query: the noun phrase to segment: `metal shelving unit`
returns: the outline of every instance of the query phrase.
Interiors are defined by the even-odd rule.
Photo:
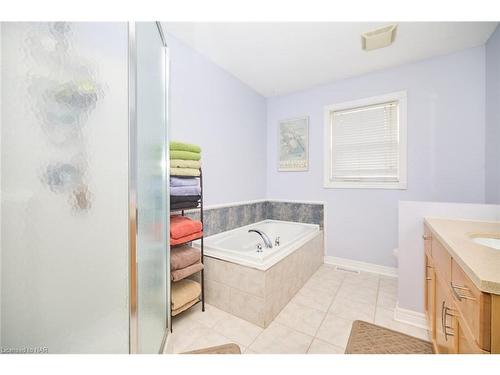
[[[201,167],[200,169],[200,177],[199,175],[201,193],[200,194],[200,200],[197,206],[188,208],[178,209],[171,209],[170,213],[176,212],[180,212],[184,217],[187,210],[199,210],[200,218],[202,225],[202,230],[204,231],[203,198],[203,177]],[[197,306],[201,301],[202,307],[202,311],[205,312],[205,304],[204,281],[204,268],[201,269],[203,270],[199,271],[200,275],[200,281],[201,291],[200,300],[196,303],[183,312],[188,311],[195,306]],[[202,233],[201,237],[186,242],[185,244],[198,240],[200,240],[201,262],[204,265],[204,232]],[[169,308],[170,320],[172,323],[172,302],[170,299]],[[171,333],[173,330],[173,323],[170,327]],[[174,283],[171,279],[170,284]],[[182,244],[178,244],[177,246]]]

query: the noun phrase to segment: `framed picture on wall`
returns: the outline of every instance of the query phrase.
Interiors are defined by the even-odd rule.
[[[308,117],[300,117],[279,122],[278,137],[279,160],[278,171],[308,171],[308,150],[309,146],[308,139]]]

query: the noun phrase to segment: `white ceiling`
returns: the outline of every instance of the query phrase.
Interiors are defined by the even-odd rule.
[[[211,60],[266,97],[281,95],[337,80],[432,57],[484,44],[497,26],[497,22],[407,22],[399,23],[396,39],[393,45],[382,49],[366,52],[361,49],[361,33],[392,23],[353,22],[293,23],[178,23],[165,22],[164,26],[167,31]]]

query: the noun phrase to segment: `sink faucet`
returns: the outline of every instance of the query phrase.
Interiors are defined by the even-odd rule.
[[[273,248],[272,242],[271,241],[267,235],[263,231],[256,229],[251,229],[247,231],[250,232],[254,232],[258,234],[259,234],[264,242],[266,248]]]

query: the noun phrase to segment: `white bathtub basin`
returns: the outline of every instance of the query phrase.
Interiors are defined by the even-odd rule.
[[[262,270],[266,270],[316,236],[320,230],[319,225],[273,220],[265,220],[260,222],[241,227],[204,238],[204,255],[250,267]],[[273,248],[269,249],[264,247],[262,239],[256,233],[248,233],[248,229],[257,229],[267,233],[273,244]],[[262,245],[262,251],[258,253],[257,248],[258,243]],[[280,246],[274,244],[277,236],[280,240]],[[195,241],[194,246],[200,246],[199,241]]]
[[[485,237],[474,237],[473,236],[472,241],[478,244],[492,248],[498,250],[500,250],[500,240],[499,238]]]

